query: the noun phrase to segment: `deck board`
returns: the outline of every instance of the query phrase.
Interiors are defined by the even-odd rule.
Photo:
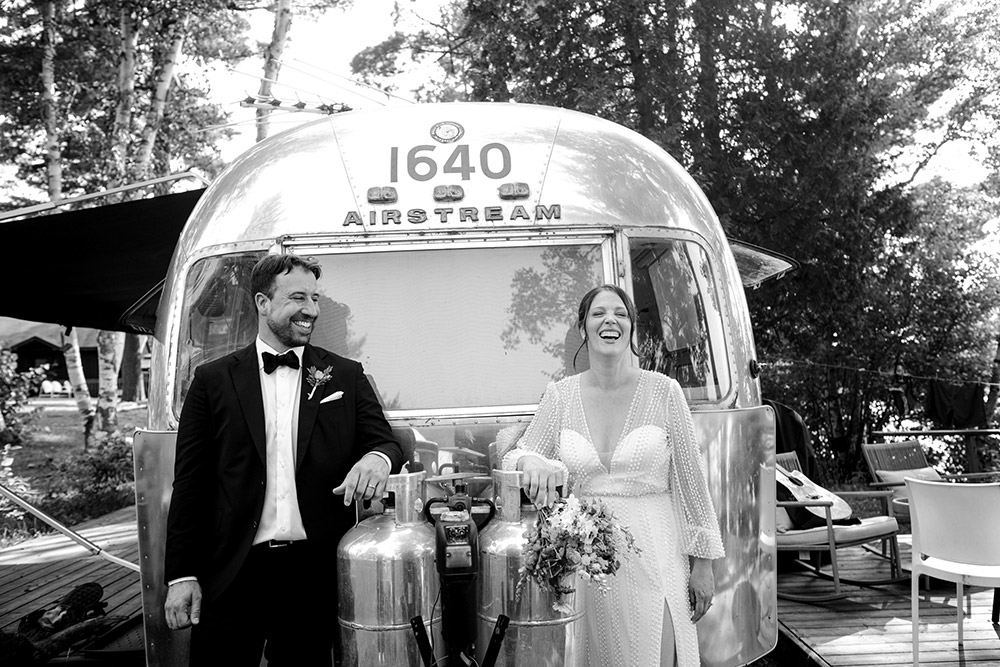
[[[49,534],[0,550],[0,631],[15,632],[20,619],[32,611],[54,605],[77,584],[94,581],[103,587],[107,615],[131,617],[141,612],[141,588],[137,572],[95,555],[61,534]],[[138,543],[134,508],[127,508],[73,528],[79,533],[109,553],[132,563],[138,563]]]
[[[906,583],[867,587],[843,585],[847,598],[830,602],[810,604],[778,599],[778,617],[782,632],[794,643],[799,643],[810,651],[810,662],[825,667],[874,667],[907,666],[912,664],[911,639],[912,634],[910,584]],[[1000,628],[991,623],[993,589],[977,587],[965,587],[972,597],[963,602],[966,612],[963,625],[964,645],[960,650],[957,639],[956,592],[954,586],[946,582],[937,582],[920,590],[920,662],[935,667],[983,667],[1000,665]],[[889,578],[889,568],[886,561],[860,547],[841,550],[838,560],[842,575],[852,578]],[[797,572],[782,572],[778,578],[779,589],[788,592],[832,593],[833,583]],[[900,546],[904,562],[909,560],[909,535],[901,537]]]

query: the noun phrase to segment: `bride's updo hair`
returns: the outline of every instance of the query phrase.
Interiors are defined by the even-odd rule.
[[[612,292],[620,298],[625,306],[630,323],[630,350],[638,356],[639,352],[636,343],[636,326],[637,318],[635,306],[627,293],[620,287],[610,284],[604,284],[590,290],[583,296],[578,309],[578,324],[583,340],[574,357],[573,363],[575,368],[576,359],[580,351],[587,344],[585,322],[591,306],[598,294],[605,291]]]

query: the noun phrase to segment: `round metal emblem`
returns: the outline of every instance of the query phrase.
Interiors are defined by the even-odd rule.
[[[430,136],[440,143],[451,143],[456,141],[464,135],[464,128],[459,123],[451,121],[444,121],[434,124],[430,131]]]

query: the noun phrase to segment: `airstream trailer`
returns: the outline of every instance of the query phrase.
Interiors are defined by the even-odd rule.
[[[618,283],[634,297],[639,315],[637,364],[669,374],[680,382],[691,406],[728,557],[716,562],[716,603],[699,625],[703,665],[722,667],[749,663],[771,650],[777,639],[773,505],[773,416],[761,403],[751,325],[734,249],[751,266],[764,255],[728,242],[708,201],[688,174],[659,147],[632,131],[588,115],[547,107],[506,104],[409,105],[326,117],[272,137],[240,156],[202,195],[178,242],[158,306],[149,403],[150,430],[137,435],[135,448],[145,635],[149,665],[184,665],[187,636],[167,630],[162,612],[165,521],[173,472],[173,432],[195,366],[248,344],[256,333],[256,314],[248,283],[250,270],[261,254],[292,252],[316,257],[322,266],[320,317],[312,342],[363,363],[406,450],[432,473],[460,470],[490,476],[498,433],[528,422],[548,381],[584,370],[574,315],[580,296],[598,283]]]

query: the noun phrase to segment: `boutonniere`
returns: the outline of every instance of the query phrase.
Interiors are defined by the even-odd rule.
[[[317,388],[321,386],[331,379],[332,373],[332,366],[329,366],[322,370],[317,369],[314,365],[307,369],[307,381],[312,388],[306,399],[311,400]]]

